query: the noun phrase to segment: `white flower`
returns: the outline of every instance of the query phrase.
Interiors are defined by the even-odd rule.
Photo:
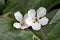
[[[13,25],[16,28],[18,28],[18,29],[21,28],[21,29],[25,29],[29,27],[25,22],[25,20],[27,16],[27,14],[24,15],[24,17],[22,16],[22,14],[18,11],[16,13],[14,13],[14,15],[17,21],[18,21],[18,22],[16,22]],[[18,22],[20,22],[18,23]]]
[[[40,30],[41,29],[41,25],[46,25],[48,23],[48,19],[49,18],[45,17],[46,13],[46,9],[44,7],[40,7],[37,11],[36,13],[34,9],[29,10],[27,16],[28,14],[28,18],[25,19],[27,20],[25,20],[27,25],[32,26],[33,30]]]

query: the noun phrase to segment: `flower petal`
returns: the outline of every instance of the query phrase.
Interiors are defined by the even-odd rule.
[[[15,19],[16,17],[16,20],[20,22],[21,21],[23,17],[21,13],[18,11],[15,13],[14,12]]]
[[[21,29],[25,29],[29,27],[26,25],[25,25],[21,27]]]
[[[32,26],[33,30],[40,30],[41,29],[41,25],[40,24],[36,22],[37,23],[33,23]]]
[[[25,20],[28,16],[28,14],[25,14],[24,17]]]
[[[48,22],[49,21],[48,18],[44,17],[40,19],[39,22],[41,25],[46,25]]]
[[[28,12],[28,16],[32,18],[35,17],[36,12],[35,11],[34,9],[30,9]]]
[[[28,26],[31,26],[33,22],[32,18],[28,17],[28,19],[27,17],[25,21]]]
[[[17,22],[13,24],[14,27],[20,29],[18,28],[22,28],[21,27],[20,23],[17,23]]]
[[[46,15],[46,9],[44,7],[40,7],[37,11],[37,16],[38,18],[42,17]]]

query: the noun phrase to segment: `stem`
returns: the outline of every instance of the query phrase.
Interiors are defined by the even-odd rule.
[[[7,13],[1,16],[6,17],[12,13],[9,13],[11,12]]]
[[[39,37],[34,34],[31,30],[27,29],[29,31],[32,33],[33,33],[33,39],[34,40],[34,38],[38,38],[36,39],[41,40]]]

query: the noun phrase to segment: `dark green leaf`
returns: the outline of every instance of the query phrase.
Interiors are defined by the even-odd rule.
[[[46,40],[60,40],[60,21],[59,23],[55,25],[55,27],[51,30],[52,31],[48,33]]]
[[[5,0],[0,0],[0,13],[1,11],[4,7],[5,3]]]
[[[60,20],[60,9],[59,9],[56,14],[52,19],[49,24],[56,23],[58,23]]]
[[[29,9],[33,8],[36,9],[42,6],[47,8],[47,10],[48,10],[58,3],[60,2],[60,0],[48,0],[50,1],[46,0],[7,0],[7,5],[4,11],[5,14],[5,12],[14,11],[18,11],[18,10],[22,12],[22,13],[26,13]]]

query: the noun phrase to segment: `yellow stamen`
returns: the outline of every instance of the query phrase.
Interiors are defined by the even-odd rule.
[[[34,20],[34,22],[38,22],[38,18],[36,17],[32,20]]]
[[[24,27],[25,23],[24,18],[20,23],[22,27],[23,25]]]

